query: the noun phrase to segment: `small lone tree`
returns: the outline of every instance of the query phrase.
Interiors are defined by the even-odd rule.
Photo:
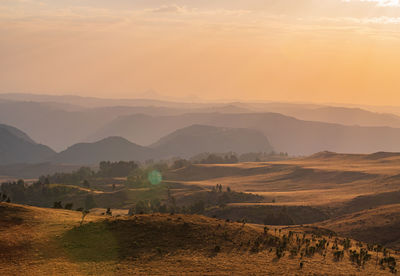
[[[106,215],[112,216],[112,213],[111,208],[107,208]]]
[[[58,209],[63,209],[63,207],[61,201],[55,201],[53,204],[53,208]]]
[[[82,217],[80,222],[80,226],[82,226],[83,223],[85,218],[90,212],[89,210],[83,210],[82,213]]]

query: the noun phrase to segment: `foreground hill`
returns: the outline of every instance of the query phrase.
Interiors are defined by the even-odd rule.
[[[129,161],[133,160],[142,161],[152,158],[156,155],[152,149],[140,146],[120,137],[110,137],[94,143],[81,143],[73,145],[66,150],[56,155],[51,161],[56,163],[77,164],[83,165],[96,164],[102,161]]]
[[[396,204],[392,205],[388,205],[349,214],[323,222],[318,224],[318,226],[330,229],[340,234],[341,235],[364,241],[372,244],[373,243],[381,244],[395,249],[400,250],[400,204]]]
[[[375,265],[375,252],[372,260],[358,263],[356,259],[350,260],[351,250],[362,251],[353,240],[349,249],[343,249],[346,242],[343,238],[335,237],[328,231],[308,227],[278,228],[273,228],[264,230],[264,226],[247,225],[192,215],[168,215],[157,214],[115,218],[88,214],[83,225],[79,226],[81,216],[79,212],[39,208],[0,203],[0,275],[7,275],[134,275],[176,275],[180,274],[215,275],[335,275],[390,275],[388,265],[384,262],[382,267]],[[326,243],[335,244],[336,239],[339,254]],[[384,258],[382,253],[378,253],[378,259]],[[391,251],[391,256],[399,257]]]
[[[198,114],[187,114],[175,116],[157,116],[133,115],[120,117],[105,126],[90,136],[91,141],[114,135],[120,136],[143,145],[148,145],[154,143],[164,136],[178,129],[195,124],[234,128],[247,128],[262,132],[268,139],[274,149],[296,155],[306,155],[325,150],[344,152],[367,153],[381,151],[400,151],[400,129],[387,127],[370,127],[348,126],[318,122],[305,121],[275,113],[230,114],[214,113],[202,113]]]
[[[156,143],[150,146],[161,154],[168,156],[179,156],[189,158],[197,154],[208,152],[215,153],[234,152],[238,153],[259,152],[270,152],[273,150],[266,137],[260,132],[248,129],[241,129],[225,128],[201,125],[193,125],[188,127],[178,130],[162,138]]]
[[[53,150],[46,146],[38,144],[23,132],[13,127],[1,124],[0,125],[0,164],[25,163],[33,163],[42,161],[50,157],[56,153]]]

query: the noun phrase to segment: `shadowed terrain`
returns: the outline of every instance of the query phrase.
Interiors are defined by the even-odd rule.
[[[389,268],[375,267],[375,261],[367,261],[361,266],[349,259],[352,250],[360,250],[361,245],[351,241],[350,248],[343,250],[343,259],[335,260],[336,251],[327,246],[326,241],[334,245],[337,241],[339,250],[343,248],[341,242],[346,240],[334,236],[334,233],[322,229],[306,227],[278,228],[267,228],[257,225],[248,225],[192,215],[138,215],[130,217],[111,218],[106,216],[88,215],[83,225],[79,226],[80,216],[79,212],[29,207],[1,203],[0,208],[0,274],[5,275],[16,274],[23,275],[52,275],[56,274],[83,275],[135,274],[144,275],[155,274],[174,275],[184,273],[208,275],[254,274],[285,275],[299,275],[312,273],[328,275],[390,275]],[[382,253],[378,253],[378,258],[383,258]],[[332,265],[338,268],[332,272]],[[397,256],[393,251],[392,256]]]

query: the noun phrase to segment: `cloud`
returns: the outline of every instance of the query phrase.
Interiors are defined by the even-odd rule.
[[[149,11],[156,13],[183,13],[187,12],[187,11],[186,7],[182,6],[174,5],[162,5],[162,6],[152,9]]]
[[[356,1],[365,2],[374,2],[378,5],[376,6],[385,7],[400,7],[400,1],[398,0],[342,0],[345,2],[352,2]]]

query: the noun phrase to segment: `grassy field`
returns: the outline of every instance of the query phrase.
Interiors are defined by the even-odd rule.
[[[287,205],[313,205],[332,204],[344,202],[362,195],[371,195],[384,192],[400,190],[400,154],[385,154],[363,155],[337,154],[325,152],[306,158],[302,158],[272,162],[254,163],[244,163],[224,165],[195,165],[170,172],[166,175],[167,181],[180,183],[188,185],[196,185],[204,187],[210,187],[219,184],[237,191],[255,193],[265,197],[264,205],[273,201]]]
[[[360,247],[366,249],[366,245],[351,241],[351,247],[345,250],[341,244],[344,238],[333,236],[324,230],[308,227],[269,227],[265,233],[264,225],[249,225],[193,215],[182,215],[156,214],[114,218],[90,214],[86,218],[84,224],[80,227],[81,214],[79,212],[31,207],[2,203],[0,207],[0,275],[180,275],[184,274],[207,275],[385,275],[391,275],[387,266],[376,265],[376,254],[371,252],[371,259],[363,265],[350,261],[351,250],[360,251]],[[336,250],[331,248],[338,239],[338,250],[344,250],[344,257],[336,262],[333,255]],[[305,252],[311,248],[318,248],[317,244],[324,239],[328,244],[308,256]],[[283,256],[277,258],[277,248],[284,247]],[[389,250],[390,255],[399,258],[395,252]],[[382,253],[377,253],[378,259],[383,257]],[[297,253],[292,251],[298,247]]]

